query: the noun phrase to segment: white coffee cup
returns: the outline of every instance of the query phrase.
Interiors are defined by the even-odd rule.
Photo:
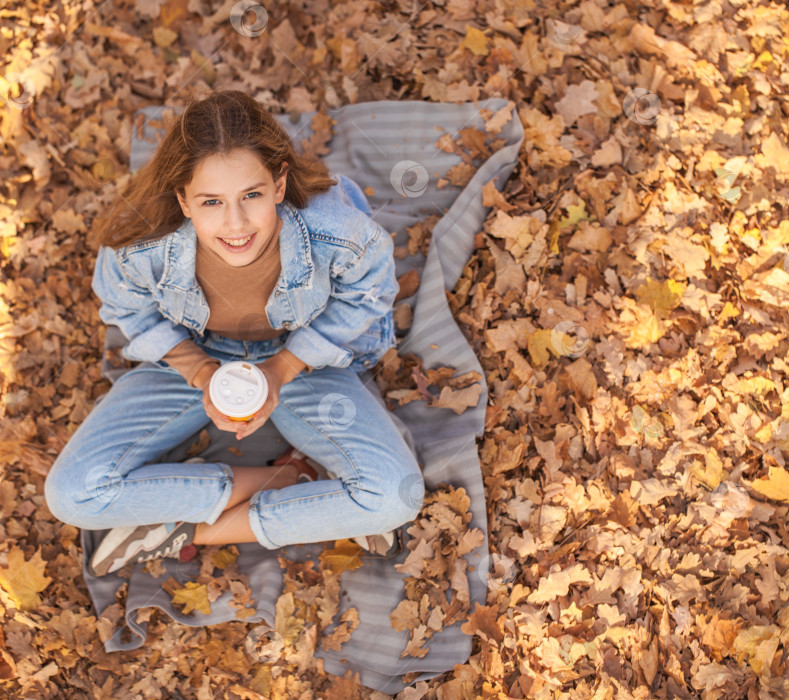
[[[213,374],[209,386],[209,396],[214,406],[222,413],[232,420],[241,421],[248,421],[265,403],[268,393],[268,385],[264,373],[252,363],[241,361],[233,361],[223,365]]]

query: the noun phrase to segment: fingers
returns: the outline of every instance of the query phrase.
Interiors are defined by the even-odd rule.
[[[244,424],[239,428],[237,429],[236,434],[237,439],[239,440],[252,434],[259,428],[266,423],[270,414],[270,410],[265,412],[256,414],[248,423]]]
[[[209,417],[217,428],[222,431],[231,432],[235,432],[238,430],[239,422],[232,420],[225,415],[216,410],[213,406],[205,410]]]
[[[227,432],[236,432],[238,428],[239,421],[234,421],[224,416],[220,416],[216,419],[213,420],[214,424],[219,430]]]
[[[266,423],[273,411],[273,407],[267,404],[247,422],[242,422],[230,419],[225,415],[219,412],[211,403],[206,406],[206,412],[209,417],[217,428],[222,431],[235,433],[238,440],[248,436],[255,432],[259,428]]]

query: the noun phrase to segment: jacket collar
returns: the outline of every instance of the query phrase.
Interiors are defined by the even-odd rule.
[[[274,289],[286,291],[297,287],[311,289],[313,285],[314,264],[312,258],[309,231],[299,211],[288,202],[276,205],[277,213],[283,222],[280,234],[280,249],[281,271]],[[158,286],[164,288],[186,290],[196,285],[195,270],[197,236],[191,218],[186,218],[178,229],[165,237],[165,257],[163,274]]]

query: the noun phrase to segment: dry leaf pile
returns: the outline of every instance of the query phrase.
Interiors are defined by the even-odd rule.
[[[399,354],[395,348],[390,348],[372,372],[390,410],[397,405],[402,405],[420,400],[425,401],[428,407],[451,408],[457,414],[461,414],[468,408],[478,404],[482,389],[480,382],[482,378],[477,372],[473,371],[454,377],[456,369],[449,367],[440,367],[424,370],[422,358],[412,353]]]
[[[472,256],[450,298],[451,309],[482,362],[490,398],[480,453],[486,486],[491,551],[487,603],[462,612],[463,548],[471,545],[460,489],[431,492],[411,534],[407,594],[392,623],[410,631],[411,651],[419,655],[446,620],[466,614],[462,629],[475,639],[471,658],[443,675],[400,692],[399,700],[467,698],[786,698],[789,673],[789,387],[789,233],[788,10],[766,0],[511,2],[507,0],[271,5],[266,30],[253,40],[231,29],[232,0],[143,0],[97,5],[70,2],[3,8],[0,145],[0,367],[2,395],[0,433],[0,691],[10,697],[85,698],[383,698],[353,678],[325,675],[310,656],[327,624],[326,645],[341,645],[357,624],[352,611],[334,623],[334,593],[322,570],[284,562],[287,582],[270,637],[248,637],[255,626],[241,620],[209,628],[185,628],[150,610],[147,646],[132,652],[105,654],[101,638],[115,629],[124,600],[97,620],[82,582],[78,530],[54,520],[43,501],[43,480],[54,458],[109,384],[99,376],[103,337],[90,284],[94,253],[85,241],[91,222],[126,180],[133,110],[147,104],[178,104],[213,87],[246,89],[275,111],[297,113],[379,99],[462,101],[505,96],[512,107],[485,115],[485,133],[472,129],[438,143],[463,161],[445,176],[446,185],[467,183],[508,119],[520,119],[526,135],[517,170],[507,183],[487,183],[482,200],[491,210]],[[421,400],[463,409],[462,395],[479,381],[392,357],[392,374],[378,378],[390,401]],[[213,569],[204,580],[173,590],[186,610],[209,604],[223,575]],[[412,227],[398,256],[425,254],[437,216]],[[411,326],[406,298],[419,286],[418,276],[403,280],[396,320],[401,331]],[[321,155],[329,146],[331,120],[321,116],[306,150]],[[240,582],[239,610],[249,609]]]
[[[467,576],[468,565],[464,556],[484,542],[484,533],[477,528],[468,529],[467,525],[472,516],[469,510],[470,501],[464,489],[448,486],[427,491],[420,514],[407,531],[410,536],[407,545],[409,553],[404,562],[394,566],[397,570],[408,575],[405,579],[405,597],[390,615],[393,628],[397,630],[409,630],[409,641],[400,656],[424,657],[429,651],[423,644],[444,627],[466,619],[470,610],[469,587]]]

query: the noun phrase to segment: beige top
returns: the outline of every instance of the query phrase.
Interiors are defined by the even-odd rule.
[[[206,328],[228,338],[251,341],[272,339],[282,334],[284,330],[272,328],[265,311],[266,304],[279,276],[281,269],[279,238],[281,220],[274,235],[253,262],[237,268],[228,264],[216,253],[197,243],[195,275],[206,297],[210,312]],[[189,385],[202,367],[213,362],[219,364],[218,360],[212,358],[188,338],[181,342],[161,358],[185,377]]]

